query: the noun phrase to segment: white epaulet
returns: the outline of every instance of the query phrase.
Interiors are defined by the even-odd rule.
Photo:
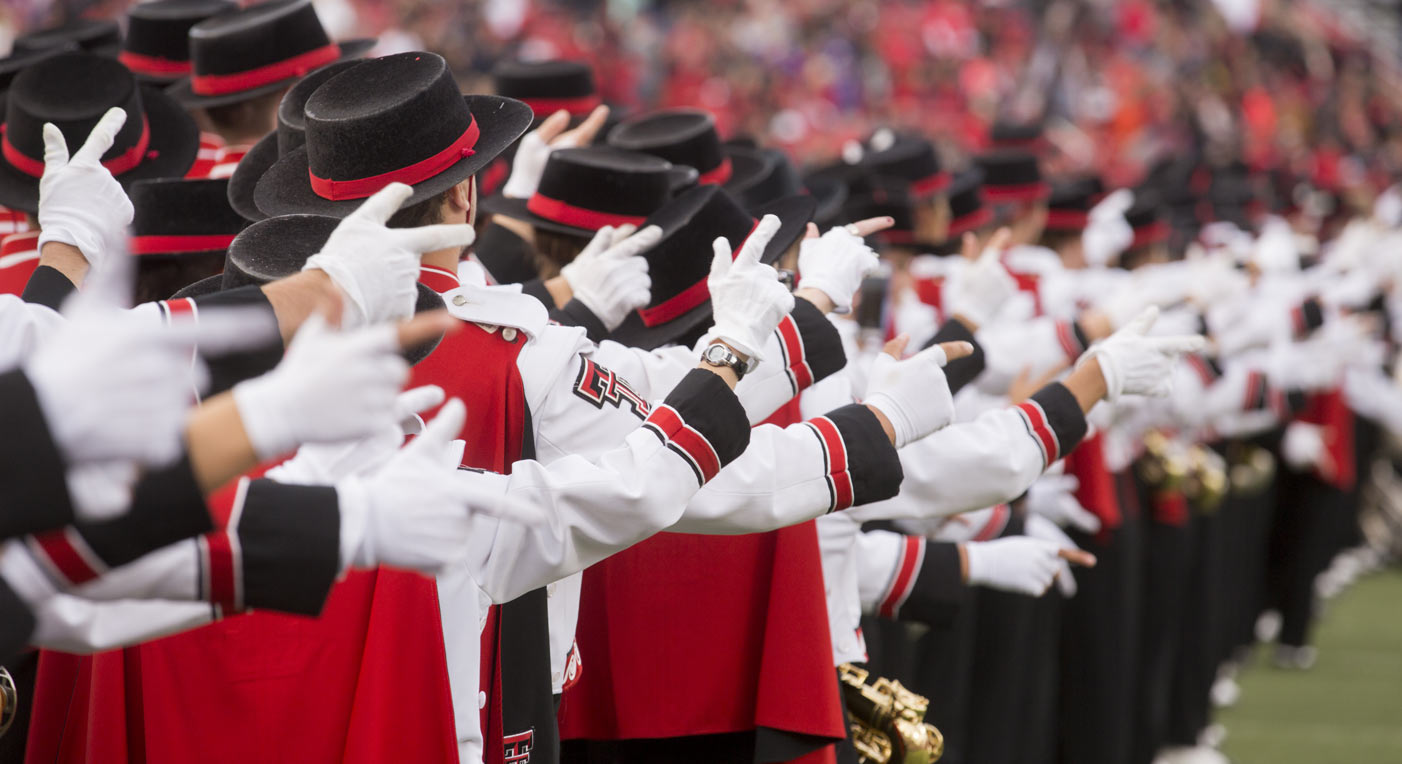
[[[495,327],[507,327],[522,331],[533,339],[541,335],[549,321],[548,311],[537,299],[522,292],[519,285],[489,286],[471,279],[465,279],[458,288],[440,294],[449,313],[459,319],[479,324],[490,331]]]

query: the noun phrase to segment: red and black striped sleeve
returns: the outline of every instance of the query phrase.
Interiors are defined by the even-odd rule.
[[[956,393],[979,376],[985,368],[986,360],[983,348],[967,325],[956,318],[945,322],[933,338],[925,344],[924,348],[947,342],[962,341],[970,343],[975,348],[971,355],[949,362],[944,369],[945,376],[951,392]]]
[[[201,597],[227,614],[253,608],[305,615],[318,615],[340,570],[339,553],[340,516],[337,494],[333,487],[282,484],[269,479],[242,481],[234,498],[227,523],[219,530],[201,537],[198,546],[199,590]]]
[[[74,515],[66,481],[66,465],[51,434],[32,384],[21,371],[14,371],[0,375],[0,434],[0,505],[0,539],[60,528],[72,522]]]
[[[1078,322],[1069,320],[1057,320],[1055,325],[1057,340],[1070,363],[1074,363],[1085,351],[1090,344],[1087,334]]]
[[[687,462],[701,486],[716,476],[719,470],[739,456],[749,444],[750,428],[743,407],[729,386],[718,375],[703,369],[697,369],[688,373],[668,395],[661,405],[654,408],[643,423],[643,428],[657,436],[665,446]]]
[[[889,499],[898,493],[903,477],[899,456],[875,414],[866,406],[854,404],[838,408],[825,415],[804,422],[822,444],[830,502],[829,512]]]
[[[938,627],[950,624],[967,598],[968,588],[963,581],[959,550],[956,543],[927,541],[919,536],[906,536],[902,554],[891,580],[878,607],[878,615],[884,618],[918,622]]]
[[[1291,310],[1291,318],[1292,332],[1295,339],[1303,339],[1322,326],[1324,322],[1323,306],[1317,298],[1310,297]]]
[[[1076,447],[1087,432],[1086,420],[1075,397],[1065,386],[1058,382],[1046,385],[1028,400],[1013,407],[1023,419],[1029,436],[1035,441],[1042,453],[1045,469]]]
[[[784,369],[795,395],[843,368],[847,362],[839,331],[816,306],[802,298],[794,300],[795,307],[780,323],[776,330],[782,355],[777,361]]]
[[[183,455],[181,459],[168,467],[148,473],[139,480],[133,490],[131,505],[127,513],[115,518],[98,522],[79,522],[60,529],[27,537],[26,544],[38,562],[62,588],[70,588],[95,579],[110,569],[126,564],[167,545],[208,532],[214,527],[203,495],[193,474],[188,455]]]

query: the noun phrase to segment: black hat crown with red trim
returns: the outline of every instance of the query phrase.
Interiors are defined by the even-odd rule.
[[[564,110],[575,117],[587,114],[602,103],[597,90],[592,69],[586,62],[566,60],[531,61],[506,61],[499,64],[492,71],[495,94],[522,101],[530,106],[538,119],[546,117],[559,110]]]
[[[523,102],[497,96],[461,94],[444,58],[428,52],[409,52],[366,61],[333,76],[313,92],[305,106],[305,145],[281,157],[258,181],[254,198],[259,209],[266,215],[305,213],[344,216],[357,207],[363,200],[393,181],[408,184],[415,190],[406,205],[426,200],[472,177],[530,127],[533,113]]]
[[[982,171],[975,167],[958,174],[950,184],[947,195],[950,212],[950,218],[948,226],[948,236],[951,241],[956,241],[963,233],[976,230],[992,221],[992,212],[984,203],[984,177]]]
[[[672,109],[640,115],[623,121],[610,132],[607,139],[608,145],[622,149],[650,154],[660,157],[674,164],[692,167],[699,173],[698,183],[725,185],[736,179],[734,164],[722,145],[713,115],[699,109]]]
[[[227,197],[227,179],[159,179],[134,183],[128,192],[133,206],[133,219],[130,227],[129,252],[138,256],[174,256],[195,253],[224,252],[246,223],[229,205]]]
[[[1022,150],[1001,150],[981,155],[975,160],[978,166],[984,173],[984,197],[989,203],[998,204],[1036,202],[1044,200],[1050,195],[1050,187],[1043,179],[1035,154]]]
[[[374,40],[354,40],[338,44],[330,39],[320,21],[310,0],[272,0],[198,22],[190,28],[188,37],[192,74],[171,86],[170,93],[189,108],[231,104],[280,90],[316,68],[335,61],[361,56],[374,45]]]
[[[920,199],[943,192],[950,182],[950,174],[943,170],[933,143],[921,136],[881,130],[868,141],[859,165],[873,174],[905,180],[909,185],[911,198]]]
[[[1090,212],[1101,184],[1097,177],[1079,177],[1053,182],[1048,202],[1048,212],[1045,227],[1047,231],[1075,232],[1082,231],[1087,227]]]
[[[117,55],[122,42],[120,28],[115,20],[79,19],[59,26],[40,30],[15,38],[13,45],[13,53],[26,53],[61,47],[72,44],[84,51],[108,57]]]
[[[639,225],[673,198],[676,189],[689,184],[696,176],[694,169],[679,167],[653,155],[598,146],[552,151],[543,171],[537,191],[528,199],[493,197],[482,202],[483,210],[526,222],[537,228],[572,236],[589,237],[604,226]]]
[[[1133,231],[1133,238],[1130,249],[1150,246],[1168,241],[1171,232],[1169,225],[1163,220],[1163,196],[1152,188],[1141,188],[1136,190],[1134,203],[1124,214]]]
[[[6,98],[6,114],[0,146],[0,204],[28,212],[37,212],[39,180],[44,171],[42,126],[48,121],[59,127],[71,152],[77,152],[106,111],[117,106],[125,110],[128,117],[101,161],[122,185],[141,179],[183,176],[194,162],[198,148],[198,131],[192,119],[175,103],[159,91],[139,84],[132,73],[113,59],[79,52],[49,56],[21,72],[13,81]]]
[[[647,259],[652,282],[651,299],[647,306],[629,315],[610,338],[637,348],[652,349],[670,343],[688,333],[711,315],[707,282],[714,254],[713,241],[724,235],[737,255],[764,215],[775,214],[782,225],[760,255],[761,263],[772,264],[803,235],[816,205],[811,197],[799,195],[781,199],[750,214],[725,189],[707,184],[687,191],[648,218],[644,225],[656,225],[663,231],[659,242],[641,255]]]
[[[1000,150],[1010,149],[1039,153],[1046,147],[1042,124],[1035,122],[1023,122],[997,121],[990,130],[990,143],[992,148]]]
[[[228,196],[231,207],[247,220],[258,221],[268,217],[256,206],[255,193],[257,183],[264,173],[281,157],[305,145],[305,105],[315,90],[332,77],[362,62],[352,59],[333,63],[311,72],[288,90],[282,99],[277,110],[275,131],[259,140],[238,163],[229,179]]]
[[[129,11],[127,35],[118,59],[144,82],[169,83],[191,74],[189,31],[196,24],[217,15],[237,10],[238,6],[228,0],[157,0],[135,6]]]

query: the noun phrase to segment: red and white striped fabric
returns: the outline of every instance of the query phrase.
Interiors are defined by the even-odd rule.
[[[1029,435],[1036,441],[1042,452],[1044,459],[1044,469],[1061,458],[1061,445],[1057,435],[1051,426],[1045,410],[1036,400],[1029,400],[1019,404],[1015,408],[1023,418]]]
[[[879,616],[892,619],[897,617],[901,607],[913,592],[925,555],[926,546],[924,537],[906,535],[891,579],[881,599],[877,609]]]
[[[211,179],[226,178],[231,176],[239,163],[252,147],[251,145],[239,145],[237,146],[227,146],[220,149],[218,158],[206,176]]]
[[[211,177],[211,173],[219,162],[221,153],[224,145],[222,139],[216,134],[201,132],[199,148],[195,162],[187,173],[185,177],[189,179],[205,179]]]
[[[39,231],[27,231],[6,236],[0,240],[0,294],[21,295],[31,275],[37,267],[40,255],[38,248]]]
[[[0,206],[0,236],[7,236],[11,234],[28,232],[30,229],[27,213]]]
[[[849,469],[849,460],[845,442],[837,426],[828,417],[818,417],[805,422],[816,434],[823,446],[827,470],[827,479],[831,500],[830,512],[849,508],[854,504],[855,490],[853,479]]]

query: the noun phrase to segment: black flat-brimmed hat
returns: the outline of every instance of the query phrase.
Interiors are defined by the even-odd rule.
[[[129,11],[127,35],[117,59],[126,65],[142,82],[168,84],[191,74],[189,31],[196,24],[212,17],[237,10],[238,6],[228,0],[157,0],[133,6]]]
[[[227,251],[222,274],[206,278],[186,287],[175,294],[175,298],[197,297],[251,285],[259,286],[300,272],[307,259],[319,252],[340,221],[336,218],[314,215],[289,215],[267,219],[250,225],[234,238]],[[441,297],[423,284],[418,284],[415,313],[444,308]],[[411,363],[416,363],[429,355],[442,337],[405,352]]]
[[[587,115],[602,102],[597,90],[592,70],[586,62],[567,60],[528,61],[505,61],[497,65],[491,73],[495,93],[501,96],[516,99],[530,106],[537,119],[542,119],[560,110],[564,110],[576,117]]]
[[[695,179],[695,170],[680,168],[656,156],[606,147],[592,146],[551,152],[537,190],[529,199],[491,197],[480,203],[483,210],[522,221],[551,232],[588,238],[604,226],[640,225],[673,198],[675,190],[689,178]]]
[[[256,185],[266,171],[282,156],[305,145],[305,104],[320,85],[345,70],[362,62],[357,58],[327,65],[308,74],[284,95],[277,110],[275,131],[263,137],[240,160],[229,179],[228,196],[231,207],[247,220],[258,221],[268,217],[258,209],[255,200]]]
[[[80,19],[54,27],[40,30],[15,38],[13,45],[13,53],[28,53],[73,44],[83,51],[108,57],[117,56],[121,46],[121,33],[117,22],[112,20]]]
[[[996,150],[1010,149],[1039,153],[1046,147],[1042,124],[1034,122],[1026,122],[998,121],[991,127],[989,136],[991,147]]]
[[[941,193],[947,188],[951,179],[950,174],[943,170],[934,146],[930,141],[921,136],[902,133],[886,133],[879,142],[875,137],[867,142],[860,165],[874,175],[896,178],[906,181],[910,187],[910,196],[917,200]]]
[[[461,94],[444,58],[428,52],[410,52],[366,61],[334,76],[315,90],[305,105],[305,145],[281,157],[259,180],[254,194],[257,207],[267,215],[306,213],[343,217],[365,199],[391,182],[407,183],[415,190],[406,205],[424,201],[475,175],[528,128],[532,117],[529,107],[517,100],[497,96]]]
[[[3,104],[3,95],[9,88],[15,78],[25,69],[49,57],[63,53],[76,51],[80,49],[74,43],[64,43],[61,45],[36,51],[22,52],[16,52],[6,57],[0,59],[0,104]]]
[[[376,42],[364,39],[336,43],[330,40],[309,0],[272,0],[211,18],[191,26],[188,37],[192,75],[170,86],[170,94],[187,107],[194,108],[232,104],[279,90],[317,68],[336,61],[363,56]]]
[[[844,221],[853,221],[882,216],[893,218],[894,223],[891,227],[873,234],[871,238],[882,244],[908,245],[915,244],[914,217],[914,201],[909,192],[909,185],[903,180],[881,176],[866,178],[864,191],[849,195],[843,206],[841,216]]]
[[[744,148],[732,146],[729,152],[721,143],[713,114],[697,109],[670,109],[636,116],[619,123],[608,135],[608,145],[627,150],[650,154],[663,158],[675,165],[688,166],[698,170],[698,183],[742,186],[748,183],[751,175],[763,171],[763,164],[751,162],[752,156],[736,157]]]
[[[1142,188],[1136,191],[1134,203],[1124,214],[1133,231],[1133,239],[1128,249],[1135,249],[1168,241],[1171,232],[1170,227],[1163,217],[1163,196],[1152,188]]]
[[[136,259],[136,301],[168,299],[174,291],[194,281],[218,274],[222,268],[226,249],[244,225],[243,219],[231,209],[227,200],[227,179],[156,179],[133,183],[129,191],[134,213],[128,240],[128,250]]]
[[[1049,196],[1050,187],[1042,178],[1036,156],[1028,151],[1011,149],[992,152],[978,156],[975,162],[984,174],[984,197],[990,204],[1000,204],[1030,202],[1044,200]]]
[[[1051,192],[1048,201],[1048,211],[1045,227],[1047,231],[1076,232],[1085,230],[1089,221],[1089,213],[1095,202],[1095,195],[1100,184],[1098,178],[1087,176],[1060,180],[1052,183]]]
[[[827,220],[836,216],[846,198],[846,190],[843,184],[834,181],[818,180],[806,186],[801,180],[793,163],[784,151],[774,148],[755,149],[764,157],[765,164],[763,172],[755,176],[755,180],[740,188],[726,187],[747,210],[753,211],[779,199],[800,194],[808,194],[814,197],[817,206],[813,216],[815,222]],[[740,149],[745,146],[736,144]]]
[[[984,179],[982,171],[977,168],[972,168],[956,175],[949,187],[947,196],[950,213],[948,228],[948,241],[957,242],[963,233],[976,230],[992,221],[992,211],[984,203]]]
[[[714,185],[704,185],[686,192],[651,216],[644,225],[656,225],[663,230],[659,242],[641,255],[647,259],[652,283],[651,300],[647,306],[631,313],[609,338],[634,347],[650,350],[672,343],[696,329],[712,316],[707,281],[713,256],[712,242],[719,236],[727,237],[737,254],[764,214],[775,214],[782,224],[761,255],[761,262],[772,265],[803,235],[816,205],[810,196],[794,196],[771,203],[754,214],[745,211],[727,191]]]
[[[192,118],[159,90],[139,85],[131,72],[113,59],[82,52],[50,56],[22,71],[13,81],[7,95],[3,138],[0,143],[0,205],[28,212],[37,212],[39,180],[44,170],[42,124],[52,121],[62,132],[71,153],[79,150],[104,113],[115,106],[127,111],[127,120],[116,136],[113,147],[103,156],[103,163],[124,187],[136,180],[183,176],[194,162],[199,146],[198,130]]]

